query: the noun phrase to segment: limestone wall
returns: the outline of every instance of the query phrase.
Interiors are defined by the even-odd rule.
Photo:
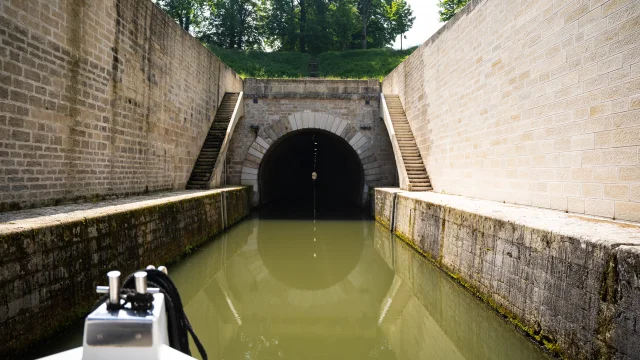
[[[570,0],[547,1],[541,0],[474,0],[387,77],[383,82],[383,92],[400,95],[433,184],[435,191],[619,219],[640,221],[640,0],[596,0],[592,1]]]
[[[441,194],[398,192],[392,189],[376,189],[375,203],[376,217],[383,224],[389,224],[395,219],[392,231],[515,324],[551,350],[567,358],[586,359],[604,358],[617,359],[636,359],[640,351],[636,325],[640,320],[640,286],[636,280],[640,269],[640,225],[560,213],[554,211]],[[389,208],[395,199],[395,210]]]
[[[379,114],[380,84],[378,80],[321,80],[317,79],[289,80],[263,79],[245,79],[245,116],[237,125],[230,144],[228,160],[228,183],[250,185],[254,186],[257,202],[258,178],[260,164],[265,153],[285,135],[289,133],[306,129],[313,129],[331,132],[349,142],[357,153],[362,163],[367,187],[390,186],[397,184],[397,173],[393,152],[385,126]],[[251,130],[252,125],[260,127],[256,130]]]
[[[246,216],[251,210],[251,193],[249,188],[236,187],[202,192],[184,192],[118,200],[94,204],[70,205],[59,207],[27,210],[0,215],[0,300],[0,338],[5,340],[0,344],[0,358],[10,358],[36,341],[41,340],[81,317],[99,298],[95,291],[96,285],[106,285],[106,273],[117,268],[125,276],[150,264],[158,266],[175,260],[187,250],[204,242]]]
[[[242,91],[242,79],[176,24],[149,0],[8,0],[0,2],[0,126],[0,211],[22,207],[40,206],[78,199],[82,200],[125,195],[163,189],[183,189],[224,92]]]

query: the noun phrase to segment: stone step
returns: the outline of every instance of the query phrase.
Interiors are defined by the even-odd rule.
[[[224,141],[229,124],[234,110],[239,97],[239,93],[226,93],[220,105],[217,110],[212,123],[206,137],[187,184],[187,189],[200,189],[207,188],[210,177],[216,164],[220,149]]]
[[[412,183],[428,183],[429,181],[428,177],[425,175],[421,176],[409,176],[409,182]]]
[[[430,187],[420,187],[414,186],[411,191],[419,192],[424,191],[431,191],[434,190]]]
[[[193,169],[192,173],[191,171],[191,176],[193,176],[195,174],[199,174],[199,176],[202,176],[202,174],[210,174],[212,169],[211,170],[211,166],[195,166]]]

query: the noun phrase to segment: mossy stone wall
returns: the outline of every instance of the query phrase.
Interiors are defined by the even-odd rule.
[[[0,344],[0,358],[16,353],[31,344],[48,336],[85,314],[98,298],[95,292],[96,285],[106,285],[106,272],[116,269],[127,275],[150,264],[159,265],[171,263],[188,250],[205,242],[225,229],[223,214],[226,208],[226,226],[230,226],[245,217],[251,209],[251,190],[245,186],[206,192],[204,195],[175,201],[170,200],[159,205],[145,206],[114,213],[39,228],[35,226],[22,230],[0,235],[0,338],[5,340]]]
[[[640,246],[638,242],[639,225],[587,218],[577,220],[575,216],[547,210],[493,203],[493,209],[501,208],[506,213],[517,211],[526,213],[537,222],[547,226],[530,226],[524,217],[515,222],[497,212],[484,210],[479,207],[483,201],[430,193],[421,195],[406,193],[396,193],[391,189],[376,189],[376,220],[387,227],[396,218],[392,231],[523,331],[560,357],[580,359],[629,359],[638,358],[640,347],[637,325],[640,321]],[[388,205],[396,196],[395,212]],[[465,208],[454,205],[465,201],[471,204]],[[590,232],[596,235],[584,236]]]

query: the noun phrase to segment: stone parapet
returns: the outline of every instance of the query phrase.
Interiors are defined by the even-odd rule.
[[[10,357],[30,344],[45,338],[72,321],[82,316],[98,298],[95,292],[96,285],[105,285],[108,270],[118,269],[125,275],[150,264],[157,265],[167,264],[245,217],[251,209],[251,192],[249,187],[231,187],[215,190],[191,192],[183,191],[107,202],[56,207],[5,213],[0,215],[0,338],[5,339],[0,346],[0,358]]]
[[[245,93],[247,98],[292,99],[315,99],[320,100],[333,99],[352,100],[365,99],[378,101],[380,95],[381,87],[380,81],[375,79],[363,80],[305,79],[258,79],[250,78],[245,80]]]
[[[640,273],[640,225],[599,218],[574,215],[554,211],[434,193],[411,193],[390,189],[376,189],[375,217],[381,223],[392,228],[393,232],[490,305],[517,326],[554,352],[569,358],[600,358],[633,359],[640,353],[640,343],[637,326],[640,318],[640,285],[637,280]]]

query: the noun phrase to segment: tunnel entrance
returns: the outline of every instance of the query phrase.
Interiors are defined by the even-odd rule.
[[[312,217],[315,209],[317,215],[336,215],[362,208],[364,185],[364,171],[358,155],[344,139],[330,132],[314,129],[291,132],[273,144],[263,158],[259,172],[259,187],[261,204],[272,211],[280,210],[303,217]],[[311,175],[315,171],[318,178],[314,181]]]

